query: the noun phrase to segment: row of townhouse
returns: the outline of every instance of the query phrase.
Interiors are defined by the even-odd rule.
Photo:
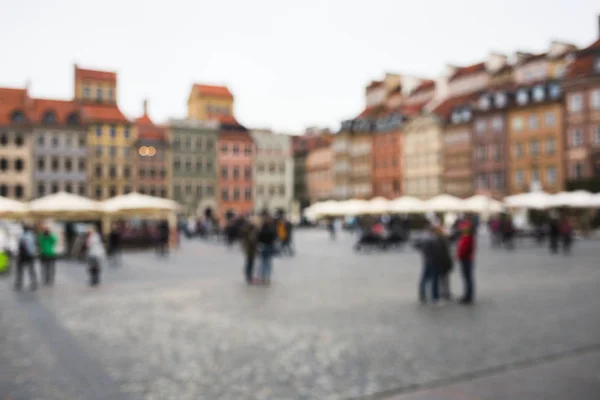
[[[74,96],[70,100],[39,99],[31,96],[29,88],[0,88],[0,196],[26,201],[61,191],[65,191],[100,200],[135,191],[145,194],[174,199],[182,204],[187,215],[203,214],[208,207],[223,217],[227,212],[242,213],[254,211],[281,209],[289,211],[292,203],[293,167],[290,136],[277,134],[264,130],[251,131],[239,123],[234,116],[234,97],[226,87],[194,84],[188,99],[188,117],[184,119],[170,119],[164,124],[155,124],[148,114],[148,105],[145,100],[143,113],[138,119],[129,119],[121,111],[117,103],[118,75],[114,72],[85,69],[74,66]]]
[[[512,57],[493,53],[483,62],[464,67],[448,66],[442,75],[434,80],[388,73],[382,80],[370,82],[365,91],[366,108],[355,118],[342,122],[340,130],[328,141],[306,157],[307,163],[316,158],[329,165],[314,168],[307,165],[306,181],[320,181],[319,190],[306,195],[311,200],[384,197],[393,198],[404,195],[428,198],[443,193],[466,197],[476,194],[487,194],[498,198],[539,188],[549,192],[554,192],[596,184],[600,188],[600,39],[582,49],[568,43],[553,41],[547,51],[540,54],[518,52]]]

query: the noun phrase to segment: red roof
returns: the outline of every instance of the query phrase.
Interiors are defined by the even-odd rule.
[[[435,89],[435,82],[436,81],[427,79],[428,80],[425,80],[421,83],[415,88],[411,91],[410,95],[412,95],[426,91]]]
[[[151,120],[147,114],[145,114],[140,117],[136,119],[135,123],[138,125],[154,125],[153,121]]]
[[[166,134],[164,129],[160,127],[154,125],[152,126],[143,126],[138,128],[138,139],[152,140],[161,141],[166,141]]]
[[[448,118],[454,109],[459,106],[464,105],[468,105],[478,97],[480,93],[472,93],[466,95],[458,96],[446,99],[435,108],[432,112],[443,118]]]
[[[121,112],[117,105],[111,104],[85,104],[82,106],[83,114],[85,119],[91,122],[121,123],[125,123],[129,122],[127,118]]]
[[[199,84],[194,84],[192,90],[197,93],[203,96],[216,97],[229,98],[233,99],[233,95],[226,86],[222,86]]]
[[[566,78],[577,78],[589,76],[598,73],[594,71],[594,66],[597,58],[600,57],[600,39],[598,39],[589,46],[576,53],[575,61],[569,65],[566,75]]]
[[[387,112],[387,108],[384,106],[380,105],[380,106],[371,107],[367,107],[355,118],[367,118],[376,117],[382,115],[383,115]]]
[[[13,105],[24,104],[27,93],[27,89],[7,88],[0,88],[0,105]]]
[[[95,70],[86,69],[82,69],[75,66],[75,80],[85,80],[102,81],[107,82],[116,83],[117,79],[117,75],[115,72]]]
[[[531,62],[547,57],[547,53],[545,52],[543,53],[536,54],[520,53],[523,55],[523,59],[517,64],[519,65],[525,65]]]
[[[368,91],[375,88],[379,87],[385,83],[382,81],[371,81],[369,85],[367,85],[366,90]]]
[[[457,68],[455,72],[451,78],[450,77],[450,81],[466,76],[471,75],[477,73],[485,72],[485,64],[486,63],[482,62],[480,63],[474,64],[470,66],[462,67]]]
[[[80,108],[78,104],[73,101],[46,99],[32,99],[32,106],[28,111],[28,117],[32,123],[41,123],[46,113],[52,110],[56,115],[56,124],[66,124],[69,116],[75,113],[80,114]]]

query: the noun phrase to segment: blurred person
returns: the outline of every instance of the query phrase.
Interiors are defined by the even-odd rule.
[[[507,249],[512,250],[514,249],[514,237],[515,231],[513,222],[512,218],[508,213],[502,216],[500,223],[500,229],[502,238],[502,242]]]
[[[460,263],[462,276],[464,284],[464,294],[460,301],[463,304],[471,304],[474,299],[474,261],[476,244],[472,225],[465,225],[462,229],[461,236],[458,241],[457,248],[457,258]]]
[[[45,285],[53,285],[56,271],[56,248],[58,240],[55,234],[51,232],[48,226],[43,226],[37,238],[41,263],[42,275],[42,280]]]
[[[450,286],[450,275],[453,269],[453,261],[450,249],[450,242],[442,227],[436,225],[433,230],[435,237],[437,250],[436,259],[433,261],[438,271],[438,279],[439,281],[438,286],[439,296],[441,299],[449,301],[452,297]]]
[[[277,222],[277,229],[278,237],[280,245],[280,250],[281,254],[285,254],[289,256],[293,256],[292,239],[292,224],[287,218],[283,217]]]
[[[100,235],[95,227],[91,227],[88,232],[85,245],[86,246],[88,266],[89,282],[90,286],[97,286],[100,282],[102,262],[103,262],[106,256],[105,248]]]
[[[573,238],[573,229],[571,223],[567,217],[563,217],[560,223],[560,234],[562,241],[563,251],[566,255],[570,254],[572,246]]]
[[[557,217],[553,212],[548,223],[549,246],[550,252],[554,254],[558,253],[559,242],[560,236],[560,222]]]
[[[258,242],[260,246],[260,259],[261,263],[260,276],[260,283],[268,285],[270,284],[272,269],[272,262],[275,251],[275,242],[277,238],[277,234],[273,219],[268,215],[264,215],[262,225],[258,233]]]
[[[336,238],[336,226],[335,221],[334,219],[330,219],[328,225],[328,230],[330,234],[330,238],[331,240],[335,240]]]
[[[111,261],[112,265],[117,266],[121,264],[122,252],[122,236],[117,224],[113,224],[110,232],[108,238],[108,256]]]
[[[170,228],[168,222],[163,220],[159,222],[157,229],[157,250],[158,254],[164,256],[168,255],[169,251]]]
[[[423,305],[429,301],[435,304],[439,299],[439,261],[442,257],[443,248],[436,233],[437,229],[434,224],[430,224],[427,228],[422,237],[415,243],[415,247],[421,252],[423,260],[421,277],[419,283],[418,292],[419,296],[419,300]],[[430,286],[430,297],[428,300],[427,291]]]
[[[35,259],[37,254],[36,241],[35,237],[30,226],[25,225],[23,228],[23,233],[18,243],[18,251],[17,266],[15,278],[15,290],[21,290],[22,286],[24,270],[27,269],[30,277],[30,290],[35,291],[37,288],[37,281],[35,267]]]
[[[254,268],[258,245],[258,238],[260,221],[254,216],[248,219],[242,228],[241,235],[241,240],[242,246],[245,256],[245,276],[247,284],[251,284],[255,283],[254,276]]]

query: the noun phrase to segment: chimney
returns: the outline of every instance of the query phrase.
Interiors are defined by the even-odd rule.
[[[144,99],[143,104],[143,115],[147,116],[148,114],[148,100],[146,99]]]

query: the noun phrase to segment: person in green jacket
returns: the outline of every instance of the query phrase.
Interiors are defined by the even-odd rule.
[[[57,241],[56,235],[52,233],[48,227],[44,227],[38,238],[38,245],[42,270],[42,278],[45,285],[53,285],[55,276],[56,249]]]

